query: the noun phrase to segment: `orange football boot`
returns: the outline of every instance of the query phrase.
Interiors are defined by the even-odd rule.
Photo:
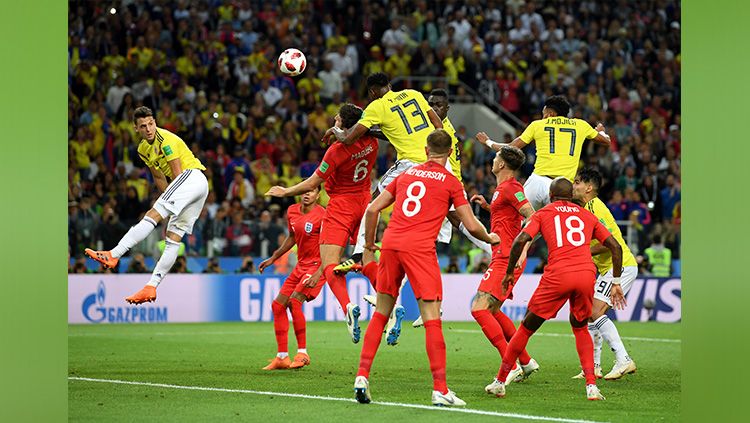
[[[136,293],[130,296],[125,298],[125,301],[131,304],[140,304],[146,302],[152,302],[156,300],[156,288],[147,284],[146,286]]]
[[[289,369],[291,362],[289,355],[282,359],[277,356],[275,356],[273,360],[270,363],[270,364],[264,367],[263,370],[278,370]]]
[[[87,256],[99,262],[106,268],[112,269],[118,265],[119,259],[112,256],[110,251],[97,251],[87,248],[84,251]]]
[[[295,369],[310,365],[310,358],[308,354],[304,353],[297,353],[293,361],[289,367],[292,369]]]

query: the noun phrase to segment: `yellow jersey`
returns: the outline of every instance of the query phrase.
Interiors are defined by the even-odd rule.
[[[380,98],[372,101],[365,109],[358,123],[370,129],[373,125],[379,125],[380,129],[396,150],[398,160],[405,159],[417,163],[423,163],[427,160],[425,150],[427,142],[427,136],[435,129],[427,114],[431,108],[422,94],[416,90],[407,89],[398,92],[390,91]]]
[[[621,231],[609,209],[597,196],[586,204],[585,208],[595,215],[598,219],[609,231],[622,248],[623,256],[623,267],[630,266],[637,266],[636,260],[622,236]],[[600,274],[604,274],[613,267],[610,250],[598,255],[591,256]],[[593,246],[599,244],[598,240],[592,239],[591,244]]]
[[[461,153],[459,141],[455,135],[456,131],[448,117],[446,115],[446,118],[442,120],[443,125],[443,129],[451,136],[452,140],[452,145],[453,151],[449,158],[448,162],[450,166],[452,172],[460,182],[462,182]]]
[[[181,138],[165,129],[157,127],[154,141],[151,143],[144,139],[139,144],[137,150],[139,155],[148,167],[159,170],[170,179],[175,179],[168,162],[174,160],[180,160],[181,170],[190,169],[197,169],[204,170],[206,169],[199,160],[195,157]]]
[[[544,119],[535,120],[524,130],[520,137],[526,144],[536,140],[536,159],[534,171],[538,175],[554,177],[563,176],[572,182],[577,171],[584,140],[595,138],[598,133],[588,122],[579,119],[562,117],[552,117]]]

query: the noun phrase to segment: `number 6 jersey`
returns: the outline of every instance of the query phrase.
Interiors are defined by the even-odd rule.
[[[325,189],[330,197],[343,194],[365,193],[369,196],[371,185],[370,175],[377,157],[378,141],[375,137],[366,134],[350,145],[337,142],[331,145],[327,150],[320,165],[314,172],[325,181]]]
[[[443,166],[433,161],[427,161],[426,163],[410,168],[396,178],[386,188],[395,198],[392,216],[383,237],[382,248],[401,251],[434,251],[436,239],[441,226],[452,205],[456,207],[469,204],[462,185],[454,175]]]
[[[607,229],[591,212],[571,202],[565,201],[557,201],[549,204],[532,214],[529,223],[522,231],[533,237],[541,232],[549,249],[548,264],[545,268],[545,273],[568,273],[580,271],[588,271],[595,272],[595,267],[591,257],[590,246],[592,238],[603,243],[611,234]]]

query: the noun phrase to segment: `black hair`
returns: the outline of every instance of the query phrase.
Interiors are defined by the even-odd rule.
[[[519,169],[526,161],[526,157],[522,150],[519,149],[519,148],[508,145],[503,145],[498,153],[497,153],[500,157],[511,170],[515,171]]]
[[[655,244],[661,244],[662,242],[662,238],[659,234],[655,234],[652,239],[652,243]]]
[[[380,72],[377,72],[367,77],[366,85],[368,90],[375,88],[381,88],[386,87],[390,84],[388,76],[384,73]]]
[[[564,117],[568,116],[570,109],[570,104],[564,96],[556,95],[550,97],[545,100],[544,106],[552,109],[556,112],[558,116]]]
[[[355,105],[350,103],[346,103],[340,107],[339,111],[339,115],[342,120],[342,125],[344,129],[348,129],[355,125],[360,119],[364,110]]]
[[[582,182],[589,183],[593,185],[595,191],[598,193],[600,188],[602,184],[602,177],[600,173],[596,169],[592,168],[584,168],[578,173],[578,177]]]
[[[143,106],[139,106],[141,107],[136,108],[133,113],[133,122],[136,123],[138,119],[143,118],[149,117],[153,117],[154,115],[152,111],[149,107]]]
[[[432,96],[445,97],[447,101],[448,97],[448,93],[443,89],[439,88],[438,89],[434,89],[430,92],[430,96]]]

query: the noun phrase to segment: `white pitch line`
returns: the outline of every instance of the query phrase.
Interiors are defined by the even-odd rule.
[[[358,402],[354,399],[301,394],[251,390],[177,385],[157,383],[103,379],[79,377],[68,377],[69,380],[116,384],[142,386],[187,390],[220,392],[249,394],[286,397],[323,400],[328,401],[353,402]],[[386,406],[419,409],[442,412],[453,412],[482,415],[513,418],[529,420],[536,420],[571,423],[600,423],[594,421],[551,417],[489,411],[473,409],[440,407],[415,404],[373,401],[372,404]]]
[[[661,338],[637,337],[620,337],[624,340],[643,341],[653,342],[674,343],[681,343],[681,339]],[[532,336],[566,337],[575,337],[571,334],[549,333],[536,333]],[[482,333],[482,330],[466,329],[449,329],[450,331],[462,333]]]

